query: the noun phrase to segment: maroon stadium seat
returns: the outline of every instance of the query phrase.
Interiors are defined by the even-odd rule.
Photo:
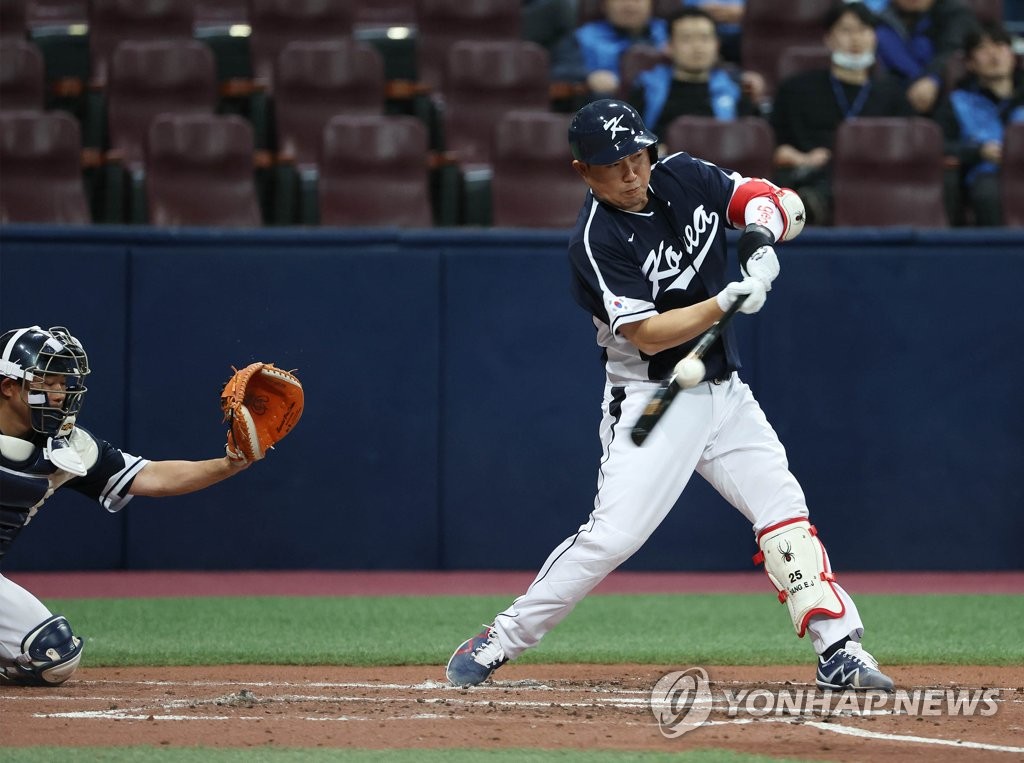
[[[463,164],[489,162],[495,126],[505,112],[515,109],[530,109],[543,110],[549,108],[549,62],[546,50],[532,42],[518,40],[464,41],[454,43],[448,55],[443,94],[444,104],[445,149],[455,152],[457,161]]]
[[[208,114],[165,114],[156,118],[150,127],[147,151],[146,186],[150,223],[160,226],[261,226],[262,220],[254,174],[254,139],[252,127],[244,118],[236,115],[223,116]]]
[[[324,42],[294,42],[284,47],[278,60],[275,89],[275,115],[279,151],[301,165],[316,165],[323,142],[324,127],[332,116],[343,114],[384,114],[386,95],[383,60],[377,50],[368,44],[349,39]]]
[[[1001,170],[1000,175],[1003,218],[1004,225],[1016,227],[1024,227],[1024,122],[1008,124],[1005,129]]]
[[[755,117],[744,117],[729,121],[718,120],[712,117],[680,116],[671,122],[661,140],[670,152],[683,151],[697,158],[711,162],[723,168],[739,172],[742,176],[766,178],[772,174],[772,157],[775,147],[774,133],[770,125],[763,119]]]
[[[568,128],[572,115],[545,111],[519,110],[506,113],[497,125],[492,159],[493,171],[492,186],[493,222],[497,227],[568,228],[574,224],[580,211],[586,188],[582,180],[572,168],[567,139]]]
[[[109,73],[108,69],[114,52],[119,44],[125,41],[164,41],[193,39],[193,0],[91,0],[89,4],[89,40],[91,64],[90,78],[94,85],[101,87],[106,85]]]
[[[834,226],[902,226],[943,228],[949,225],[943,199],[943,135],[937,124],[930,119],[916,118],[860,118],[843,121],[838,129],[833,152]]]
[[[108,127],[110,147],[121,152],[126,167],[138,170],[144,162],[144,149],[152,120],[161,113],[214,113],[217,103],[217,80],[213,54],[207,45],[194,40],[122,42],[113,53],[108,80]]]
[[[418,32],[417,45],[418,79],[432,90],[441,89],[444,84],[444,76],[447,69],[449,49],[459,40],[485,41],[490,40],[502,40],[519,41],[521,32],[520,2],[505,0],[418,0],[417,13]]]
[[[81,164],[82,144],[79,123],[65,112],[13,111],[0,111],[0,166],[4,175],[0,187],[0,223],[24,222],[86,224],[92,222],[83,182]]]
[[[777,69],[782,52],[791,46],[821,44],[824,33],[824,18],[834,0],[794,0],[781,4],[776,0],[746,0],[742,26],[741,59],[744,69],[758,72],[765,78],[767,95],[773,96],[777,86]]]
[[[334,116],[325,127],[319,179],[320,223],[329,226],[381,226],[428,227],[433,224],[429,193],[428,142],[426,127],[419,118],[407,116],[360,115]]]
[[[296,41],[333,41],[350,38],[353,29],[354,9],[351,2],[340,2],[336,0],[250,0],[249,13],[251,27],[250,44],[253,74],[273,90],[274,72],[280,54],[287,44]]]
[[[0,47],[0,109],[7,111],[12,110],[42,110],[45,106],[45,74],[43,56],[35,45],[27,40],[17,39],[5,39]]]

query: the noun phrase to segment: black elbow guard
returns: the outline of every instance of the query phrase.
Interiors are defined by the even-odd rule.
[[[772,246],[775,242],[775,237],[771,230],[764,226],[756,223],[746,225],[738,241],[738,249],[739,261],[744,273],[746,272],[746,264],[752,254],[763,246]]]

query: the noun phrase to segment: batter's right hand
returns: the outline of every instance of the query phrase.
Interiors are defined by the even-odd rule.
[[[725,313],[739,295],[749,295],[739,309],[741,313],[752,314],[758,312],[764,305],[767,295],[764,283],[756,277],[747,277],[743,281],[729,283],[716,297],[719,308]]]

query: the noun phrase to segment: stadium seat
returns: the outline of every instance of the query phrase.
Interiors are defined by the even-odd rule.
[[[254,173],[254,139],[252,127],[245,119],[237,115],[187,114],[163,114],[155,119],[150,127],[147,151],[146,187],[150,223],[159,226],[191,226],[257,227],[263,224]]]
[[[1015,227],[1024,227],[1024,123],[1017,122],[1007,125],[1005,129],[1001,170],[1000,174],[1003,220],[1004,225]]]
[[[413,116],[343,115],[331,118],[324,131],[319,180],[319,202],[320,224],[330,226],[377,226],[430,227],[432,223],[428,161],[428,135],[423,122]]]
[[[669,152],[683,151],[697,158],[711,162],[723,168],[738,172],[745,177],[769,178],[772,172],[772,157],[775,147],[775,140],[773,130],[766,120],[755,117],[744,117],[729,121],[718,120],[712,117],[682,116],[671,121],[662,140]]]
[[[354,26],[361,27],[414,26],[417,22],[417,0],[356,0]]]
[[[930,119],[916,118],[861,118],[843,121],[838,129],[833,152],[834,226],[899,226],[946,228],[949,224],[943,201],[944,145],[941,129]]]
[[[742,26],[741,59],[744,69],[760,73],[765,79],[767,97],[773,97],[777,86],[777,68],[782,52],[791,46],[822,44],[824,18],[834,0],[793,0],[782,6],[775,0],[746,0]]]
[[[300,165],[314,165],[318,162],[325,126],[332,116],[343,114],[384,114],[386,98],[383,60],[375,48],[350,38],[332,41],[289,43],[278,57],[275,90],[275,115],[279,153]]]
[[[635,44],[625,50],[619,58],[619,69],[620,81],[618,93],[618,97],[624,100],[630,99],[636,78],[641,72],[672,61],[665,52],[651,45],[645,44]]]
[[[4,40],[0,46],[0,109],[7,111],[14,110],[43,110],[45,106],[45,78],[43,57],[37,47],[27,40],[13,38]]]
[[[76,120],[65,112],[0,111],[0,166],[4,175],[0,187],[0,223],[30,222],[37,223],[87,224],[92,221],[81,168],[82,146],[80,129]]]
[[[196,30],[211,29],[227,29],[235,25],[244,25],[249,23],[249,11],[248,0],[195,0],[194,15],[194,26]]]
[[[572,115],[547,111],[517,110],[506,113],[497,124],[492,161],[493,225],[506,227],[567,228],[574,224],[579,213],[585,193],[585,185],[572,167],[567,145],[568,128]]]
[[[194,40],[166,40],[168,41],[122,42],[113,53],[109,72],[107,113],[110,148],[119,152],[126,168],[133,171],[140,171],[145,160],[144,149],[152,120],[161,113],[182,113],[197,112],[213,114],[217,105],[217,82],[213,55],[208,46]]]
[[[811,70],[824,69],[830,69],[831,63],[831,52],[824,44],[791,45],[781,52],[776,70],[776,82],[780,83],[784,80],[796,74]]]
[[[549,108],[549,60],[546,50],[532,42],[518,40],[462,41],[453,44],[448,54],[443,93],[445,148],[454,153],[461,164],[489,162],[495,126],[505,112],[515,109],[532,109],[543,110]]]
[[[27,7],[27,24],[30,31],[49,28],[66,28],[73,25],[88,25],[88,0],[31,0]]]
[[[94,87],[105,87],[109,76],[109,67],[114,52],[119,44],[125,41],[152,41],[191,40],[193,35],[193,0],[89,0],[89,41],[91,64],[90,79]]]
[[[287,44],[296,41],[333,41],[351,38],[353,29],[354,9],[351,2],[337,2],[333,0],[250,0],[249,13],[251,27],[250,46],[254,77],[263,83],[272,91],[276,64],[281,52]]]
[[[457,41],[464,40],[483,41],[498,40],[519,41],[521,32],[520,3],[507,0],[418,0],[417,12],[418,34],[417,67],[419,81],[432,90],[442,89],[446,84],[444,80],[450,50]]]
[[[25,39],[28,27],[28,10],[26,0],[0,0],[0,39],[5,45],[8,39]]]

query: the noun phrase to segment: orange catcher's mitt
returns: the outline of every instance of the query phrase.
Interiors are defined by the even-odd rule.
[[[301,382],[295,375],[268,363],[257,362],[235,372],[222,391],[220,402],[225,421],[231,423],[227,437],[226,454],[234,461],[250,461],[262,459],[268,450],[288,434],[301,417],[304,405],[304,396]]]

